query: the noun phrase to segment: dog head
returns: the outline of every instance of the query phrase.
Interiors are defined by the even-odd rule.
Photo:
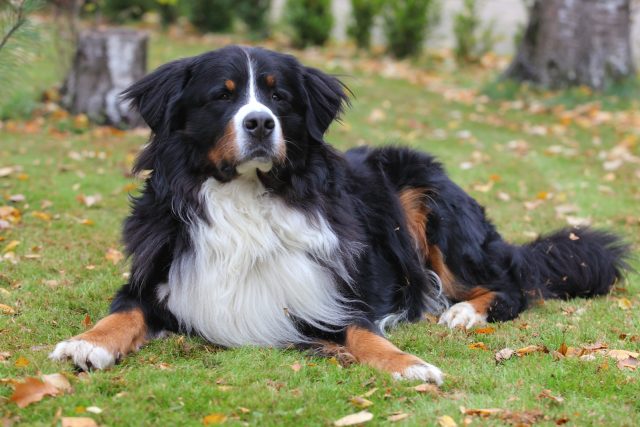
[[[138,169],[154,169],[154,153],[163,151],[161,144],[182,144],[187,151],[171,150],[174,154],[195,157],[194,161],[220,181],[227,181],[256,170],[269,171],[275,165],[285,166],[301,159],[311,143],[321,143],[325,132],[333,120],[341,113],[344,103],[348,102],[344,87],[340,81],[313,68],[302,66],[294,57],[258,48],[231,46],[214,51],[165,64],[126,90],[124,94],[138,110],[155,135],[150,145],[150,152],[140,158]]]

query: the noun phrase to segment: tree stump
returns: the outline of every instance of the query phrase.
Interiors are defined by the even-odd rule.
[[[65,81],[62,91],[62,105],[75,114],[84,113],[94,122],[121,127],[133,127],[141,125],[143,122],[139,114],[131,109],[127,103],[121,100],[120,93],[130,85],[146,74],[147,41],[148,37],[146,33],[127,29],[86,30],[80,34],[72,68]]]
[[[530,11],[529,22],[515,58],[505,73],[506,77],[522,81],[529,81],[551,88],[559,88],[577,85],[585,85],[598,90],[606,88],[613,82],[618,81],[635,74],[632,58],[630,38],[631,26],[630,0],[535,0]]]

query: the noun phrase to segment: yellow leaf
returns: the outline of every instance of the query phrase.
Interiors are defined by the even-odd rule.
[[[627,310],[631,309],[633,305],[631,301],[628,299],[624,297],[620,298],[619,297],[617,301],[619,308],[620,308],[623,310]]]
[[[359,396],[355,396],[350,399],[350,403],[354,406],[360,409],[363,409],[373,405],[373,402],[365,398]]]
[[[202,421],[204,425],[221,424],[227,421],[227,416],[221,413],[214,413],[208,415],[204,417]]]
[[[14,391],[10,398],[10,400],[18,405],[18,407],[23,408],[33,403],[40,401],[47,395],[54,396],[59,394],[59,390],[51,384],[44,382],[37,378],[29,377],[24,382],[16,384]]]
[[[478,328],[472,331],[475,333],[478,334],[491,334],[495,333],[495,328],[491,327],[485,327],[481,328]]]
[[[531,345],[526,347],[516,350],[516,352],[519,356],[523,356],[531,353],[538,352],[547,352],[545,347],[543,346],[535,345]]]
[[[26,367],[30,364],[29,360],[22,356],[21,356],[15,361],[14,365],[17,367],[21,368]]]
[[[0,311],[4,314],[8,315],[12,315],[16,314],[16,312],[14,308],[10,306],[3,304],[0,303]]]
[[[453,420],[453,418],[447,415],[437,417],[437,421],[439,426],[442,427],[457,427],[457,423]]]
[[[47,222],[51,221],[51,216],[49,213],[38,211],[33,211],[31,214],[32,216],[41,220]]]
[[[13,251],[21,242],[17,240],[12,240],[5,246],[2,252],[3,253],[7,253]]]

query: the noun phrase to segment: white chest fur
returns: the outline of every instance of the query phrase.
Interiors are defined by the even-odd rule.
[[[327,222],[319,214],[314,218],[288,206],[280,199],[268,194],[257,179],[240,178],[224,185],[212,179],[203,183],[200,196],[210,223],[198,220],[190,228],[193,249],[172,263],[167,285],[160,288],[159,297],[166,300],[168,308],[178,319],[186,330],[195,332],[214,343],[227,346],[254,345],[282,346],[305,340],[293,325],[290,315],[321,328],[323,323],[340,326],[346,322],[347,315],[343,298],[338,293],[334,277],[335,272],[348,281],[347,273],[340,256],[338,239]]]

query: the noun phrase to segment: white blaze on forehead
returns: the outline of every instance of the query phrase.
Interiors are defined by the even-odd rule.
[[[245,104],[238,110],[233,119],[235,131],[237,138],[236,143],[241,158],[247,154],[250,141],[245,129],[244,128],[244,120],[250,114],[256,112],[263,112],[269,114],[276,124],[270,136],[273,154],[279,152],[283,147],[284,142],[281,125],[277,117],[270,108],[259,101],[257,87],[257,77],[254,70],[254,63],[248,52],[245,51],[247,59],[248,77]]]

